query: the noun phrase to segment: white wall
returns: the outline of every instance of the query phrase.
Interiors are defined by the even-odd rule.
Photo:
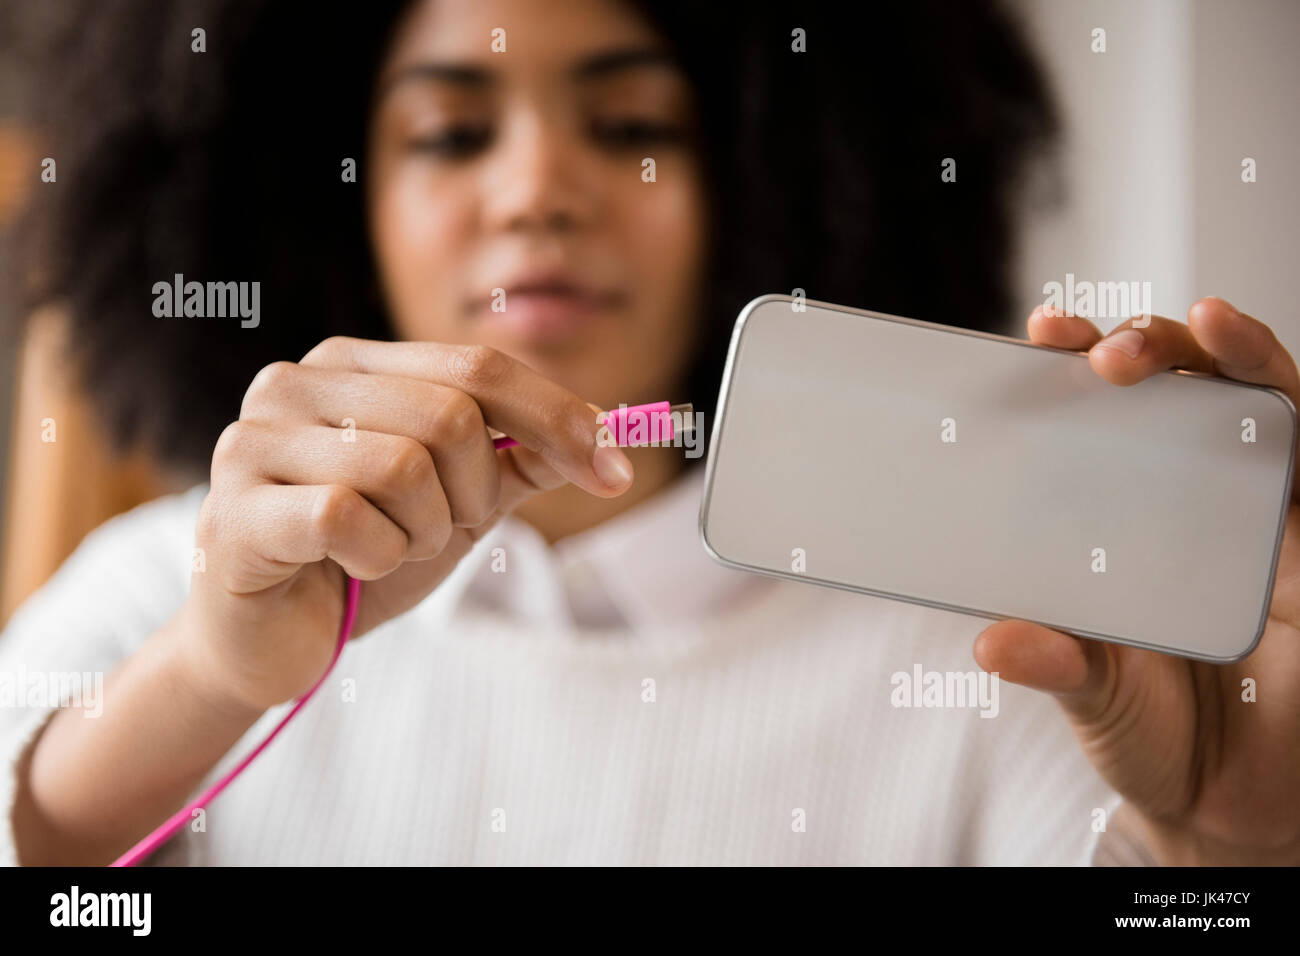
[[[1065,124],[1062,163],[1068,200],[1053,216],[1031,213],[1020,253],[1016,334],[1023,334],[1023,318],[1042,298],[1042,284],[1073,272],[1077,278],[1098,281],[1151,281],[1154,312],[1183,320],[1190,303],[1202,295],[1220,295],[1273,326],[1293,354],[1300,355],[1300,317],[1288,288],[1300,243],[1300,192],[1295,182],[1300,131],[1300,4],[1291,0],[1096,0],[1014,0],[1010,7],[1021,16],[1060,101]],[[1258,162],[1258,182],[1242,184],[1240,160],[1248,155]],[[1093,53],[1090,44],[1094,27],[1106,29],[1107,52]],[[1097,321],[1105,332],[1119,323],[1115,318]]]

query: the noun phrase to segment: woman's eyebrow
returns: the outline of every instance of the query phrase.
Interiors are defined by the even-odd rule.
[[[677,69],[677,63],[667,50],[650,46],[612,49],[595,54],[585,58],[574,68],[573,73],[578,80],[598,79],[623,70],[647,66]]]
[[[485,67],[469,63],[418,61],[398,68],[381,81],[376,94],[383,96],[399,85],[410,81],[440,82],[466,88],[480,89],[490,86],[495,80],[493,71]],[[642,67],[660,67],[677,69],[676,62],[667,51],[654,47],[626,47],[602,51],[584,58],[571,70],[574,77],[580,80],[599,79],[625,70]]]
[[[395,70],[381,81],[377,92],[379,96],[385,95],[395,87],[405,82],[416,81],[430,81],[441,82],[468,88],[482,88],[490,85],[493,79],[492,72],[486,68],[470,64],[424,61],[409,64]]]

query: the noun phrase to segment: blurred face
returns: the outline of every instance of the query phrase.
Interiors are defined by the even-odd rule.
[[[690,401],[678,388],[695,341],[705,228],[700,173],[693,145],[691,92],[661,39],[629,7],[612,0],[421,0],[407,12],[381,69],[364,178],[379,272],[395,328],[403,339],[486,344],[506,352],[603,408],[656,400]],[[494,30],[504,30],[505,52],[493,52]],[[643,181],[643,160],[654,160],[654,182]]]

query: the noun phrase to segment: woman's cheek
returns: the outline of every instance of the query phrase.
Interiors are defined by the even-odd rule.
[[[647,287],[658,291],[658,295],[667,300],[664,304],[676,312],[684,298],[694,297],[701,273],[704,250],[704,222],[701,199],[693,179],[660,181],[645,185],[639,194],[630,224],[630,238],[636,249],[635,255],[641,274],[651,281]]]
[[[387,192],[385,204],[388,216],[403,246],[415,256],[423,256],[430,252],[442,253],[462,241],[469,214],[468,206],[463,199],[464,191],[445,176],[422,175],[414,171],[399,177]]]
[[[436,191],[418,180],[414,182],[396,182],[387,190],[380,207],[377,247],[390,301],[396,312],[394,319],[399,331],[409,337],[427,339],[454,335],[457,297],[462,291],[457,283],[472,222],[472,213],[455,199],[455,191],[441,186]]]

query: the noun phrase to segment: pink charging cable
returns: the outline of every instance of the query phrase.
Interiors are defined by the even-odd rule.
[[[325,672],[257,747],[219,780],[112,863],[110,867],[131,867],[143,860],[180,830],[191,818],[194,811],[203,808],[219,795],[271,742],[287,724],[305,705],[333,670],[351,634],[359,606],[361,581],[345,575],[346,593],[343,618],[333,656]],[[618,446],[671,443],[677,435],[686,434],[694,430],[691,404],[671,405],[665,401],[644,405],[625,407],[603,413],[603,422]],[[493,440],[496,449],[519,445],[515,439],[502,436]],[[674,413],[679,415],[680,429],[673,418]]]
[[[352,631],[359,605],[361,582],[346,575],[346,598],[342,624],[331,662],[319,679],[259,745],[222,778],[111,864],[112,868],[133,866],[153,852],[187,823],[194,810],[203,808],[226,788],[270,743],[311,698],[333,669]]]

